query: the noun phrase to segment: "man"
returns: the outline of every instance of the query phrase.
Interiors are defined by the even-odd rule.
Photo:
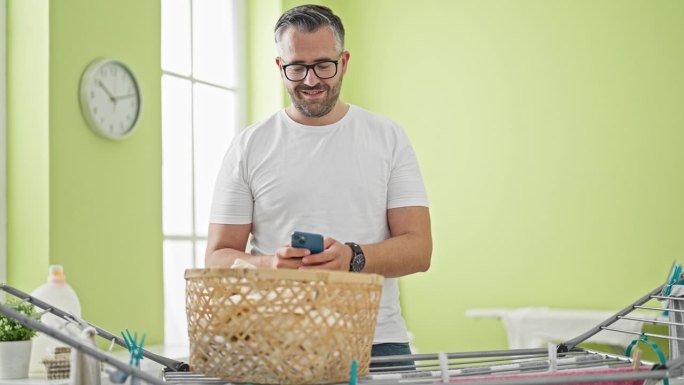
[[[429,269],[432,247],[428,201],[414,152],[403,130],[395,122],[338,100],[351,53],[344,50],[344,29],[340,19],[327,7],[308,5],[293,8],[282,15],[276,24],[275,39],[279,55],[275,61],[292,102],[291,106],[246,129],[237,136],[226,154],[216,185],[211,213],[206,260],[206,267],[230,266],[239,258],[259,267],[299,269],[323,269],[382,274],[385,279],[372,355],[410,354],[406,327],[401,314],[397,277]],[[290,233],[295,230],[325,234],[323,253],[313,254],[307,249],[293,248],[288,243]],[[250,234],[251,254],[244,253]]]

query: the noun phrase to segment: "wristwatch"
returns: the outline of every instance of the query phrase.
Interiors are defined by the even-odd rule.
[[[349,271],[352,272],[361,272],[365,265],[365,255],[360,246],[353,242],[346,242],[345,244],[351,248],[353,252],[352,258],[350,262]]]

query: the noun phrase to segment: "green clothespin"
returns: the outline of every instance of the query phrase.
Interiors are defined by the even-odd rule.
[[[675,262],[668,280],[665,290],[665,295],[668,296],[670,295],[673,285],[681,284],[684,280],[681,279],[682,273],[682,267],[679,262]]]
[[[358,364],[356,360],[352,360],[350,371],[350,376],[349,385],[357,385],[357,372]]]
[[[666,283],[665,289],[663,295],[665,296],[669,296],[672,290],[672,286],[677,285],[684,283],[684,279],[682,279],[682,268],[681,264],[677,261],[675,261],[672,268],[671,272]],[[663,316],[669,316],[669,310],[663,310]]]
[[[146,335],[144,332],[139,345],[138,342],[138,334],[136,331],[133,337],[129,330],[125,328],[125,332],[120,332],[123,338],[130,355],[129,365],[136,367],[140,367],[140,361],[143,357],[143,346],[145,341]]]
[[[655,343],[651,341],[646,337],[644,332],[641,332],[640,336],[632,341],[628,346],[624,355],[631,358],[632,349],[639,343],[637,342],[642,342],[648,345],[657,355],[660,363],[665,367],[666,361],[665,356],[661,349]],[[663,385],[669,385],[669,381],[666,377],[661,381],[663,381]]]

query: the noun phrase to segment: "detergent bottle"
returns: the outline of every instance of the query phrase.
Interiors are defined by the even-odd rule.
[[[66,281],[64,270],[62,265],[50,265],[48,271],[48,275],[47,282],[39,287],[31,293],[32,296],[45,302],[76,317],[81,318],[81,307],[76,293]],[[38,332],[33,341],[31,352],[31,360],[29,368],[30,372],[44,373],[46,370],[42,362],[43,358],[54,354],[54,349],[59,346],[67,346],[66,344],[43,333]],[[44,313],[40,320],[44,325],[71,335],[74,330],[79,330],[76,326],[51,313]]]

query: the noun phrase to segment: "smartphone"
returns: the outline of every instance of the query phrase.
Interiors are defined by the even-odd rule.
[[[323,236],[319,234],[297,231],[293,231],[291,238],[291,246],[298,248],[305,248],[310,250],[312,254],[316,254],[322,252],[324,249],[324,243]]]

